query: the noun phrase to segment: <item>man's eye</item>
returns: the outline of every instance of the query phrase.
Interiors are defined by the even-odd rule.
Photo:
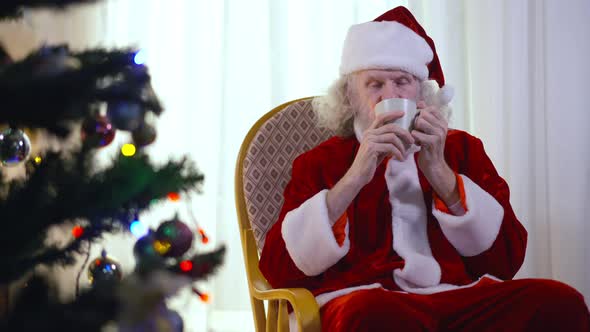
[[[382,85],[382,83],[378,82],[372,82],[371,84],[370,82],[368,86],[371,88],[380,88]]]
[[[406,78],[400,78],[402,79],[398,79],[396,82],[397,85],[406,85],[410,83],[408,79]]]

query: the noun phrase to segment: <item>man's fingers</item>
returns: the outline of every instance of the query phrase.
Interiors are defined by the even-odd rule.
[[[426,149],[433,147],[436,143],[437,137],[433,135],[429,135],[424,133],[417,130],[413,130],[411,134],[414,138],[416,142],[416,144],[423,148],[428,148]]]
[[[375,146],[383,144],[388,144],[392,145],[403,154],[405,154],[406,148],[403,141],[395,134],[393,133],[387,133],[380,135],[367,138],[370,140],[370,144],[374,144]],[[378,150],[374,149],[372,150],[376,151]],[[379,150],[379,152],[383,152],[381,151]]]
[[[415,119],[413,129],[416,129],[428,134],[435,135],[441,135],[445,133],[447,129],[447,125],[446,120],[442,119],[442,120],[435,116],[435,112],[421,112],[419,116]]]
[[[381,127],[384,123],[397,120],[398,119],[402,117],[405,113],[402,111],[396,111],[394,112],[389,112],[377,115],[375,119],[368,129],[373,129]]]
[[[422,117],[419,118],[415,120],[414,129],[430,135],[434,135],[438,133],[437,132],[436,127]]]
[[[403,160],[404,156],[404,152],[403,154],[395,145],[386,143],[381,143],[376,146],[376,151],[380,153],[381,154],[390,155],[399,160]]]
[[[437,119],[440,121],[444,121],[446,122],[447,120],[443,114],[443,113],[440,109],[436,109],[429,113],[431,114]]]
[[[438,121],[446,121],[446,120],[442,113],[438,108],[429,107],[421,111],[421,114],[423,114],[426,116],[432,117],[432,119],[436,119]]]
[[[414,143],[414,140],[410,133],[406,130],[393,123],[389,123],[366,133],[377,136],[382,135],[388,133],[393,133],[399,137],[405,144],[410,145]]]

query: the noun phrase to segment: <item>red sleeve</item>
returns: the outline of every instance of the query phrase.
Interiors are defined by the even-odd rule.
[[[504,210],[503,218],[498,235],[490,248],[479,255],[463,258],[468,271],[476,278],[487,273],[502,279],[512,279],[524,261],[527,239],[527,232],[515,215],[510,203],[510,194],[508,186],[504,179],[500,177],[488,156],[485,152],[481,141],[469,135],[465,158],[465,167],[459,171],[468,177],[497,200]]]
[[[260,270],[269,282],[274,288],[297,287],[314,288],[319,286],[321,275],[313,277],[309,277],[299,270],[291,258],[287,250],[281,233],[282,225],[285,215],[290,211],[298,207],[307,200],[325,188],[317,167],[310,166],[312,158],[307,158],[308,154],[303,154],[295,159],[292,170],[292,176],[290,181],[286,187],[284,193],[284,202],[278,220],[267,233],[265,243],[261,255],[259,265]]]

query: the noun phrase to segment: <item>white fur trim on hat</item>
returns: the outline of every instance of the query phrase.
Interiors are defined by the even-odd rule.
[[[281,232],[288,252],[295,265],[307,276],[315,276],[320,274],[336,263],[348,253],[350,246],[350,241],[348,237],[348,220],[345,229],[345,241],[341,247],[335,238],[330,221],[327,208],[326,197],[328,189],[321,191],[307,200],[299,207],[287,213],[282,224]]]
[[[360,70],[373,69],[399,69],[412,74],[423,81],[429,74],[427,66],[433,59],[432,49],[422,37],[404,25],[394,21],[373,22],[372,21],[351,26],[348,31],[343,48],[340,69],[340,75],[346,75]]]

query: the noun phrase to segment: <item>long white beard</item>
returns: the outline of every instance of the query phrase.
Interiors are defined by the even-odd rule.
[[[358,141],[361,142],[364,134],[365,129],[366,131],[366,126],[364,126],[359,122],[361,122],[358,117],[355,117],[353,123],[353,127],[355,135]]]

